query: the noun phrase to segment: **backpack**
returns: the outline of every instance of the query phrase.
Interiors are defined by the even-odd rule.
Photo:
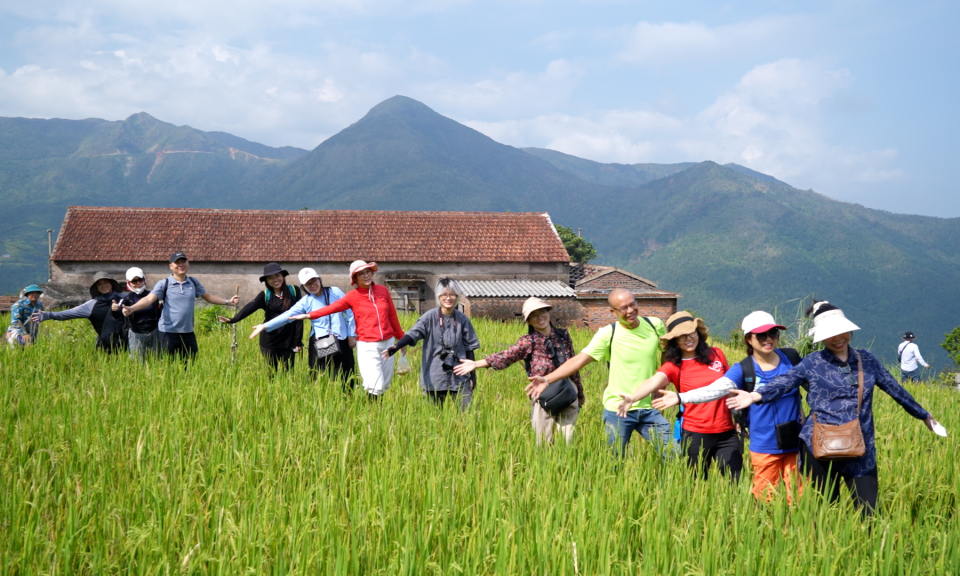
[[[739,362],[743,373],[743,390],[750,392],[754,391],[756,383],[756,371],[752,355],[749,355]],[[747,410],[732,410],[731,413],[735,422],[740,426],[741,430],[745,431],[748,429],[747,416]],[[779,348],[781,350],[794,367],[801,363],[802,358],[797,350],[792,348]]]
[[[264,297],[265,303],[268,302],[272,294],[272,290],[266,289],[264,291]],[[296,295],[295,288],[288,284],[288,288],[292,298],[296,301]]]

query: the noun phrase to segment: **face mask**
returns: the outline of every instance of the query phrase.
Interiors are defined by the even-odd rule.
[[[132,292],[138,294],[138,295],[143,293],[146,289],[146,285],[144,283],[141,287],[137,288],[132,287],[130,283],[128,281],[127,283],[127,289]]]

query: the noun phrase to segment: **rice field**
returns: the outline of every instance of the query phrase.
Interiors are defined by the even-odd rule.
[[[502,372],[481,371],[472,410],[461,414],[451,402],[440,410],[422,397],[417,382],[419,348],[410,354],[414,372],[397,378],[382,403],[370,403],[362,393],[349,395],[327,380],[311,381],[303,359],[292,373],[270,377],[249,334],[253,319],[241,325],[237,363],[231,366],[229,330],[200,335],[200,359],[186,371],[175,362],[155,360],[146,365],[93,352],[93,333],[87,322],[45,323],[37,347],[0,351],[0,570],[4,574],[640,574],[960,574],[960,522],[957,511],[960,482],[955,435],[960,434],[957,390],[929,385],[912,386],[911,392],[952,434],[939,439],[882,393],[876,400],[881,495],[877,517],[863,522],[847,499],[830,506],[810,491],[791,507],[782,494],[769,504],[757,504],[749,493],[749,471],[738,486],[715,473],[704,482],[678,461],[662,461],[636,436],[626,459],[618,463],[606,449],[600,413],[606,366],[593,363],[583,373],[588,402],[579,416],[574,445],[536,448],[521,364]],[[476,321],[482,356],[513,343],[525,330],[523,325]],[[589,331],[573,331],[578,351],[590,339]],[[731,362],[742,355],[729,350]]]

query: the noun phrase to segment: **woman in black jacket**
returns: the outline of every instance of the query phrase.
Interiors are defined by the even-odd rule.
[[[232,319],[220,316],[220,322],[235,324],[258,310],[265,310],[264,323],[286,311],[301,298],[300,288],[293,286],[288,286],[285,279],[288,274],[278,263],[269,263],[264,268],[264,275],[259,278],[267,288],[258,294],[255,299],[243,307]],[[260,332],[260,351],[274,370],[282,363],[283,369],[291,369],[295,362],[295,354],[301,350],[303,345],[303,322],[294,322],[272,332]]]
[[[120,285],[105,272],[98,272],[94,277],[90,290],[91,299],[81,305],[62,312],[41,312],[34,315],[33,320],[40,322],[48,320],[62,321],[83,318],[88,319],[93,327],[97,334],[96,347],[107,352],[123,351],[127,349],[127,342],[123,320],[116,320],[111,312],[112,305],[123,297]]]
[[[162,310],[162,303],[157,301],[145,309],[135,312],[128,317],[128,341],[131,359],[145,360],[147,354],[158,354],[160,345],[159,340],[158,324]],[[126,271],[127,291],[119,302],[114,302],[111,309],[115,321],[123,323],[125,319],[122,313],[122,306],[130,307],[151,293],[146,286],[144,272],[138,267],[131,267]]]

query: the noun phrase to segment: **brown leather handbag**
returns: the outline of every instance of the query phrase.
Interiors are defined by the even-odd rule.
[[[862,401],[864,385],[864,377],[860,353],[854,350],[857,359],[858,369],[858,391],[857,416],[854,420],[838,425],[830,425],[819,423],[811,413],[814,420],[813,432],[811,440],[813,454],[816,459],[830,461],[851,459],[860,457],[865,454],[865,444],[860,425],[859,416]]]

